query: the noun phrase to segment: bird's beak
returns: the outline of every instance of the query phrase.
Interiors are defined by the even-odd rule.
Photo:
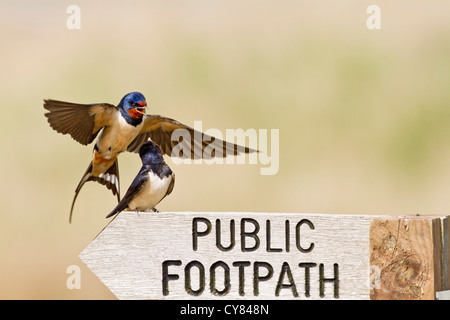
[[[137,107],[134,109],[140,113],[145,114],[146,114],[147,104],[147,102],[145,101],[141,101],[136,103],[140,106],[138,107]]]

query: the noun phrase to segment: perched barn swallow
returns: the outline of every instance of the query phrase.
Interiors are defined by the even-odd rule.
[[[119,203],[106,217],[106,219],[126,209],[138,211],[157,211],[155,207],[161,200],[171,193],[174,187],[175,180],[175,176],[169,167],[164,161],[160,147],[156,145],[151,141],[147,141],[140,147],[139,154],[142,161],[142,166],[140,170],[127,191],[125,195]]]
[[[258,151],[210,137],[196,131],[192,128],[173,119],[157,115],[146,114],[147,104],[145,97],[140,92],[133,92],[125,95],[117,106],[106,103],[82,104],[52,100],[44,100],[44,106],[49,112],[45,114],[51,127],[59,133],[68,134],[75,140],[84,145],[88,145],[98,136],[93,152],[93,158],[76,189],[70,212],[69,222],[71,221],[74,205],[77,197],[84,184],[89,181],[96,181],[106,186],[120,200],[120,193],[119,172],[117,158],[122,151],[138,152],[143,143],[150,139],[161,147],[162,154],[171,155],[171,151],[178,143],[191,145],[191,159],[204,157],[195,153],[200,147],[203,152],[209,144],[214,144],[216,150],[224,150],[211,156],[223,157],[230,154],[237,155],[244,152],[246,153]],[[172,141],[171,136],[176,129],[186,129],[190,134],[190,140]],[[202,136],[201,145],[193,139],[198,135]]]

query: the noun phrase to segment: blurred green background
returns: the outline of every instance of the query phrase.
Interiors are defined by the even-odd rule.
[[[450,207],[450,1],[376,1],[381,9],[381,31],[366,28],[367,9],[374,1],[269,1],[263,0],[225,1],[61,1],[1,0],[0,5],[1,162],[0,267],[0,299],[111,299],[115,298],[78,258],[79,254],[108,222],[104,217],[116,205],[116,200],[107,189],[95,183],[87,183],[78,198],[72,225],[68,224],[68,215],[75,188],[91,159],[92,146],[83,146],[49,128],[41,101],[48,98],[84,103],[105,102],[117,104],[122,96],[131,91],[141,91],[150,103],[150,112],[171,117],[192,126],[195,120],[202,120],[204,128],[280,129],[280,165],[278,175],[260,176],[260,165],[176,165],[166,158],[177,177],[175,191],[158,206],[159,211],[232,211],[370,214],[448,214]],[[140,167],[140,160],[135,154],[125,153],[120,159],[122,193],[126,190]],[[68,30],[66,7],[75,3],[81,8],[81,30]],[[70,264],[81,267],[81,289],[69,290],[66,284]]]

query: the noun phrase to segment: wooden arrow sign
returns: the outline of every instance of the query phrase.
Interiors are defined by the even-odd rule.
[[[448,221],[446,217],[426,216],[416,217],[279,213],[238,213],[216,212],[210,213],[188,212],[148,213],[122,212],[81,252],[80,258],[119,299],[400,299],[434,299],[437,291],[449,289],[448,260]]]

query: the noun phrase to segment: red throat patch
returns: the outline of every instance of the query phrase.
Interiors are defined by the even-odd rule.
[[[139,111],[135,109],[130,109],[129,108],[128,113],[133,119],[141,119],[143,116],[143,112],[141,111]]]

